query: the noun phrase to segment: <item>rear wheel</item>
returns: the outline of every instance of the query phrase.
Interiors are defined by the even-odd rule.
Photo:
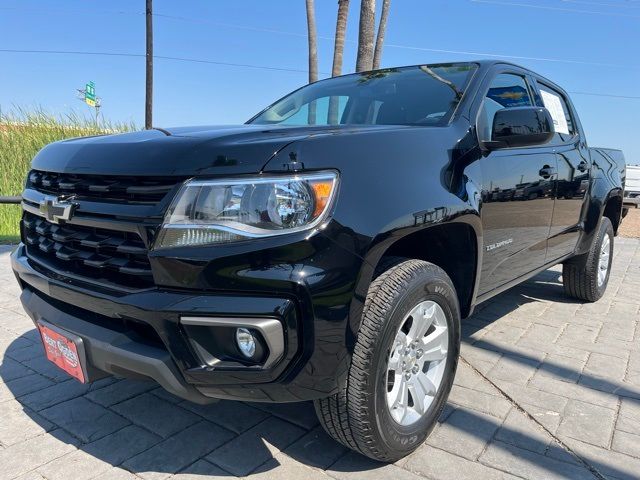
[[[371,284],[364,307],[362,324],[358,333],[348,378],[337,395],[314,402],[318,416],[326,431],[341,443],[374,459],[384,461],[394,461],[412,452],[423,442],[435,425],[450,391],[457,364],[460,338],[460,317],[457,297],[451,281],[444,271],[435,265],[420,260],[408,260],[395,265],[383,273]]]
[[[613,255],[614,233],[611,221],[606,217],[602,217],[599,228],[588,253],[578,258],[569,261],[563,265],[563,283],[566,294],[584,301],[593,302],[598,300],[604,295],[609,279]]]

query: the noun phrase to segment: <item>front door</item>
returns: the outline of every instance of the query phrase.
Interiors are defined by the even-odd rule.
[[[554,205],[554,191],[557,163],[552,145],[521,148],[507,148],[493,151],[480,160],[483,186],[481,216],[483,227],[483,260],[479,294],[486,293],[544,265],[546,257],[547,246]],[[478,134],[481,140],[490,140],[493,117],[498,109],[520,106],[532,105],[532,91],[524,75],[513,72],[504,72],[496,75],[490,83],[478,119]]]

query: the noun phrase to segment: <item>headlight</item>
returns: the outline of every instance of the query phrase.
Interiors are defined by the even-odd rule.
[[[314,228],[326,218],[333,202],[337,185],[337,172],[322,172],[287,176],[263,176],[245,179],[229,180],[193,180],[185,183],[177,195],[167,213],[154,248],[216,244],[290,233]]]

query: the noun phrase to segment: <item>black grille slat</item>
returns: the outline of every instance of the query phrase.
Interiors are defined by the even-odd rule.
[[[39,236],[34,234],[26,234],[25,239],[25,243],[29,245],[37,245],[39,242]]]
[[[39,220],[38,219],[37,217],[32,217],[28,218],[24,218],[23,220],[24,227],[30,229],[34,228],[35,223]]]
[[[52,225],[46,222],[42,221],[37,224],[35,228],[36,233],[40,235],[45,235],[45,236],[50,233],[52,229]]]
[[[83,259],[88,258],[93,254],[65,246],[60,246],[56,251],[56,256],[57,258],[65,261],[69,261],[77,259]]]
[[[118,240],[105,235],[89,235],[89,236],[81,240],[80,244],[87,247],[97,249],[108,246],[114,246],[113,244]]]
[[[174,177],[123,177],[92,175],[79,175],[38,171],[34,170],[29,173],[27,187],[49,194],[60,195],[76,195],[83,198],[94,199],[101,201],[114,201],[150,204],[156,203],[164,198],[175,186],[181,180]]]
[[[68,223],[61,225],[56,225],[26,211],[23,216],[22,227],[28,256],[35,260],[52,266],[59,270],[95,280],[105,279],[110,282],[132,288],[148,288],[154,284],[145,244],[137,234],[126,232],[81,226]]]
[[[108,266],[110,260],[108,256],[96,254],[90,258],[83,261],[85,265],[100,269],[104,268]]]
[[[75,240],[82,240],[90,235],[86,232],[78,232],[67,228],[57,227],[52,233],[52,239],[58,242],[64,243]]]
[[[54,252],[55,242],[46,238],[40,237],[39,240],[38,244],[38,248],[42,251],[46,253]]]
[[[119,271],[124,274],[132,275],[137,276],[145,276],[151,274],[151,270],[147,268],[133,266],[136,264],[130,263],[119,268]]]
[[[135,244],[130,242],[124,242],[123,244],[116,246],[116,250],[123,253],[127,253],[137,255],[146,255],[146,249]]]
[[[134,194],[147,195],[149,194],[164,195],[169,192],[172,186],[164,185],[138,185],[134,186],[130,186],[125,189],[128,194]]]

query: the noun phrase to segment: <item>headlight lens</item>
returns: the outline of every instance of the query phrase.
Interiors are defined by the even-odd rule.
[[[314,228],[324,220],[333,202],[337,185],[337,172],[321,172],[282,177],[268,176],[234,180],[192,180],[183,186],[166,214],[155,248],[226,243],[254,238],[284,234]]]

